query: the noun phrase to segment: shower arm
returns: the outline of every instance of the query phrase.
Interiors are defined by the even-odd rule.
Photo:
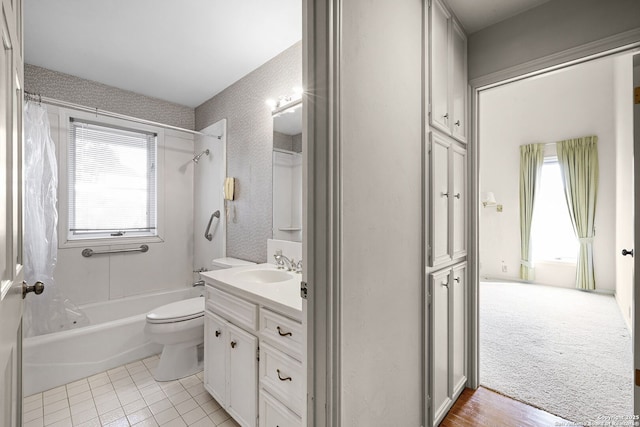
[[[216,210],[211,216],[205,231],[204,236],[207,240],[212,241],[213,236],[210,232],[210,230],[212,223],[214,217],[219,219],[220,217],[220,211]]]

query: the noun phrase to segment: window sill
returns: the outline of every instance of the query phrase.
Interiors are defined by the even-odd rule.
[[[160,236],[134,236],[132,237],[106,238],[93,238],[81,239],[67,240],[58,244],[58,249],[64,249],[86,247],[90,246],[99,247],[121,245],[127,245],[149,243],[163,243],[164,239]]]

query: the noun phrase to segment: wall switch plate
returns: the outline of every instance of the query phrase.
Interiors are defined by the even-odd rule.
[[[500,204],[496,206],[497,213],[498,212],[503,212],[503,205],[500,205]]]

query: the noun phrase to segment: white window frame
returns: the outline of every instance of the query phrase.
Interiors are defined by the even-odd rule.
[[[67,248],[97,246],[105,246],[164,242],[165,192],[164,171],[165,149],[165,134],[164,129],[120,119],[100,116],[84,112],[61,108],[59,108],[58,141],[58,242],[58,248]],[[113,236],[79,238],[69,239],[69,190],[68,174],[69,128],[71,119],[77,119],[81,121],[88,121],[107,126],[114,126],[142,132],[151,132],[157,135],[156,140],[157,172],[156,171],[157,235],[153,236]]]

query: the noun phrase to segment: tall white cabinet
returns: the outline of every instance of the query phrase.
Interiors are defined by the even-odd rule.
[[[467,141],[468,136],[467,65],[467,43],[464,31],[443,0],[427,0],[428,14],[425,24],[429,42],[427,55],[428,85],[427,108],[428,124],[425,153],[425,252],[425,325],[427,353],[425,370],[426,376],[426,426],[438,426],[467,384],[468,353],[468,314],[469,310],[467,277],[468,203],[468,180]]]

